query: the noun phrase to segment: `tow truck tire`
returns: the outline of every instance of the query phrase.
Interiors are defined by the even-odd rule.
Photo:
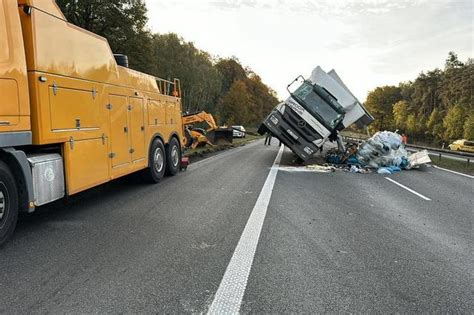
[[[143,177],[147,182],[154,183],[159,183],[164,176],[166,168],[166,155],[165,148],[162,141],[158,138],[155,138],[152,143],[150,147],[149,158],[149,167],[143,171]]]
[[[261,124],[258,129],[257,131],[260,135],[264,135],[267,131],[268,133],[268,128],[263,124]]]
[[[16,226],[18,218],[18,208],[19,204],[18,199],[18,193],[14,178],[11,172],[8,167],[4,162],[0,161],[0,246],[5,243],[12,234]]]
[[[166,154],[166,175],[169,176],[173,176],[175,175],[179,172],[181,159],[181,151],[179,143],[177,139],[173,137],[170,141],[167,147]]]

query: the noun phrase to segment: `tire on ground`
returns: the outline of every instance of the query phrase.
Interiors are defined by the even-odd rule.
[[[263,124],[261,124],[258,129],[257,131],[260,135],[264,135],[268,130],[268,128]]]
[[[192,146],[194,140],[190,130],[187,127],[185,130],[186,144],[184,145],[188,148]]]
[[[181,150],[179,142],[176,138],[173,137],[170,141],[167,147],[166,154],[166,175],[170,176],[174,176],[175,175],[179,172],[181,159]]]
[[[19,204],[18,197],[18,193],[14,178],[11,172],[8,167],[4,162],[0,161],[0,246],[5,243],[12,234],[16,226],[18,218],[18,208]]]
[[[166,168],[166,155],[165,148],[163,142],[159,138],[155,138],[152,143],[150,147],[149,156],[149,167],[143,170],[143,177],[147,182],[154,183],[159,183],[164,176]]]

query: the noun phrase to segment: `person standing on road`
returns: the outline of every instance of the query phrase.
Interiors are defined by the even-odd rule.
[[[267,132],[265,140],[265,145],[271,145],[272,134],[269,132]]]
[[[406,134],[402,134],[401,138],[402,136],[402,142],[406,147],[408,139],[408,138]]]

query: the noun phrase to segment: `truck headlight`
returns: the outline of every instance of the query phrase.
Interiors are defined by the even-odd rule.
[[[283,104],[282,104],[278,106],[277,109],[281,114],[284,114],[285,109],[285,105]]]
[[[270,117],[270,121],[275,125],[277,125],[279,121],[278,118],[273,115]]]

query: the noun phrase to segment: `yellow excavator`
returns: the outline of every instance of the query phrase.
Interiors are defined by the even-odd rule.
[[[219,127],[216,123],[214,117],[210,114],[204,111],[195,113],[182,115],[182,122],[185,129],[185,147],[194,149],[194,148],[208,145],[212,146],[217,145],[231,144],[233,139],[233,129],[223,126]],[[196,126],[203,123],[207,125],[207,129],[199,128]]]

